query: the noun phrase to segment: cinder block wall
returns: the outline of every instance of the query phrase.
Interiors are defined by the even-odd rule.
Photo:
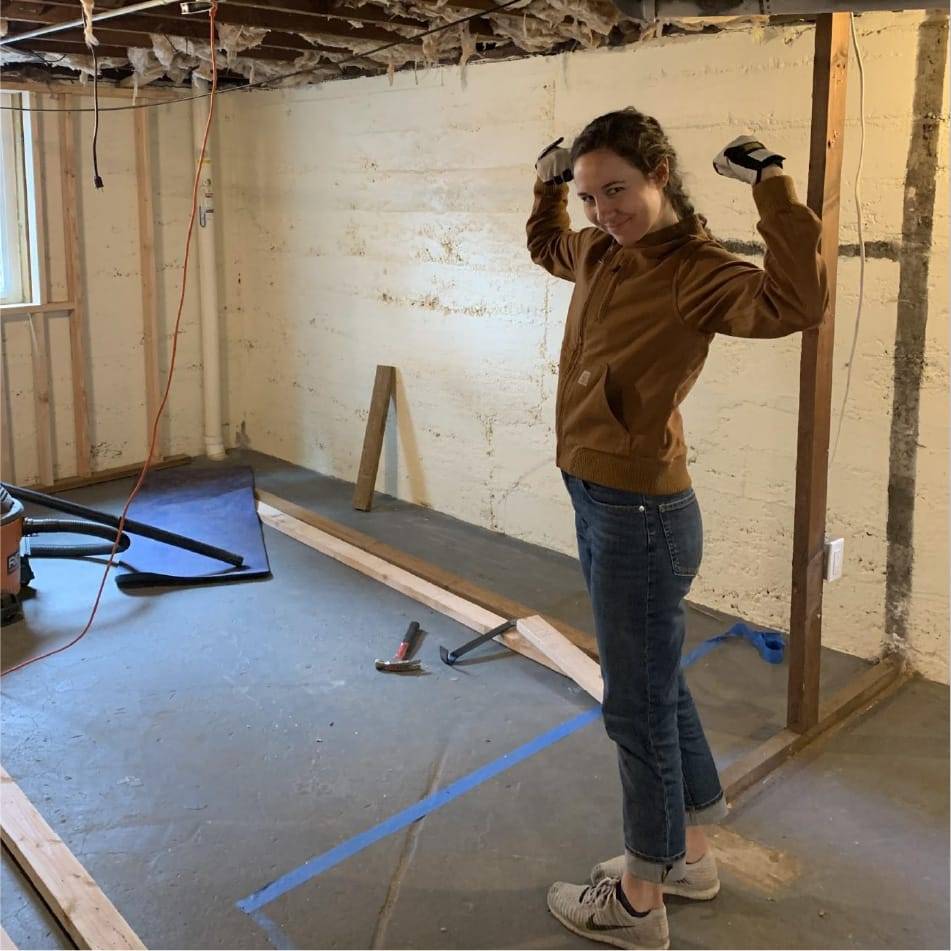
[[[553,460],[553,421],[557,355],[570,287],[532,266],[523,244],[536,153],[560,134],[571,138],[593,115],[630,103],[659,117],[679,150],[696,205],[722,240],[757,242],[755,210],[748,188],[713,175],[710,158],[733,135],[753,129],[788,158],[787,169],[805,195],[814,32],[806,26],[662,39],[630,48],[471,66],[465,76],[451,68],[295,90],[223,97],[220,126],[228,340],[229,421],[237,441],[340,478],[355,479],[375,364],[398,366],[398,436],[385,450],[380,488],[468,521],[562,551],[573,552],[572,518]],[[865,240],[877,243],[866,267],[862,321],[849,399],[830,482],[829,529],[846,537],[846,577],[825,589],[825,642],[863,657],[877,656],[886,640],[900,634],[915,665],[930,677],[947,681],[948,242],[947,131],[939,120],[940,154],[929,277],[922,283],[899,258],[915,102],[920,42],[933,48],[935,32],[918,13],[865,15],[857,22],[866,66]],[[781,629],[788,623],[798,387],[799,338],[771,342],[718,339],[685,414],[692,470],[706,520],[706,554],[693,599]],[[914,482],[913,579],[886,581],[889,472],[908,471],[908,439],[892,433],[893,383],[900,286],[906,304],[925,301],[927,323]],[[858,77],[853,67],[850,77],[841,231],[845,250],[840,257],[833,427],[840,409],[860,287],[853,185],[859,152]],[[585,223],[574,198],[572,220]]]

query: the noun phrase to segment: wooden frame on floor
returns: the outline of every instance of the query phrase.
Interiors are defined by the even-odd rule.
[[[540,616],[533,609],[480,588],[442,569],[268,492],[257,490],[259,516],[265,524],[483,634],[506,620],[516,620],[516,629],[495,638],[509,648],[570,678],[600,703],[602,691],[600,668],[591,655],[594,639],[584,632]],[[897,658],[887,658],[863,672],[820,707],[820,715],[809,731],[782,730],[724,770],[721,777],[726,796],[733,800],[819,736],[844,722],[847,717],[889,695],[904,680],[905,670]],[[504,608],[502,615],[484,607],[485,603]]]
[[[144,945],[85,869],[5,770],[0,766],[0,830],[4,845],[79,949],[145,949]]]

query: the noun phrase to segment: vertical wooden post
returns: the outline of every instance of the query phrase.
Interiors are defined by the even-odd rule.
[[[42,484],[49,485],[55,481],[53,458],[53,446],[50,407],[50,383],[47,313],[41,312],[28,315],[31,338],[31,345],[37,457],[39,478]]]
[[[377,367],[359,470],[352,502],[353,508],[362,511],[367,511],[371,509],[389,405],[394,391],[396,370],[393,366],[377,366]]]
[[[59,117],[62,193],[68,299],[74,304],[69,319],[76,466],[78,475],[83,476],[90,474],[91,464],[86,377],[85,330],[86,318],[85,294],[82,277],[78,222],[78,197],[76,176],[77,166],[75,122],[73,112],[61,111]],[[56,95],[58,108],[66,109],[65,95]]]
[[[149,123],[151,109],[136,109],[134,113],[134,123],[140,252],[140,272],[142,299],[143,331],[143,347],[145,370],[146,410],[146,440],[150,437],[151,429],[160,402],[160,385],[158,363],[158,303],[156,277],[155,244],[151,150],[151,139]],[[160,435],[155,459],[162,459],[165,454],[163,441]]]
[[[818,329],[805,332],[802,339],[790,626],[790,661],[788,686],[787,727],[802,733],[818,723],[823,581],[823,564],[830,426],[835,300],[839,238],[839,210],[849,44],[849,13],[820,14],[816,26],[810,159],[807,204],[823,221],[821,248],[830,290],[830,314]]]
[[[7,344],[5,323],[0,322],[0,441],[0,477],[4,481],[16,483],[16,472],[13,448],[12,424],[13,420],[11,401],[9,397],[7,376],[6,355],[8,351]]]
[[[36,447],[39,479],[43,484],[51,484],[55,479],[55,448],[53,440],[48,317],[43,311],[27,315],[31,338]],[[31,289],[30,300],[45,306],[49,300],[47,255],[44,224],[45,216],[46,181],[44,157],[42,111],[30,112],[30,141],[33,182],[34,221],[36,233],[30,245],[36,249],[35,267],[31,267],[37,285]],[[38,94],[31,94],[32,104],[42,107],[42,97]]]

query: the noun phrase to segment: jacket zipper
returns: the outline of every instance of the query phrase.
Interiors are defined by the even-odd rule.
[[[607,268],[609,261],[613,260],[619,249],[619,245],[613,244],[604,255],[599,262],[598,270],[592,282],[592,287],[581,313],[579,324],[579,336],[577,348],[579,355],[583,348],[585,332],[588,321],[592,300],[606,273],[615,274],[615,271],[608,272]],[[595,319],[596,321],[600,320],[606,306],[607,301],[610,295],[609,291],[613,289],[613,282],[609,280],[609,286],[599,306]]]
[[[619,250],[619,246],[613,243],[599,261],[598,270],[593,278],[591,290],[584,304],[579,320],[578,339],[571,356],[559,381],[558,392],[556,396],[556,412],[560,411],[565,389],[569,379],[580,360],[583,352],[585,333],[591,302],[600,283],[604,277],[608,262],[614,258]],[[606,306],[608,294],[601,305],[596,320],[600,320]]]

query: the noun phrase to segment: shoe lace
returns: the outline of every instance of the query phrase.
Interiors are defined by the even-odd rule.
[[[618,881],[617,879],[608,878],[602,880],[595,885],[589,886],[583,891],[579,897],[580,903],[588,905],[592,905],[596,908],[600,909],[604,908],[608,905],[615,893]]]

